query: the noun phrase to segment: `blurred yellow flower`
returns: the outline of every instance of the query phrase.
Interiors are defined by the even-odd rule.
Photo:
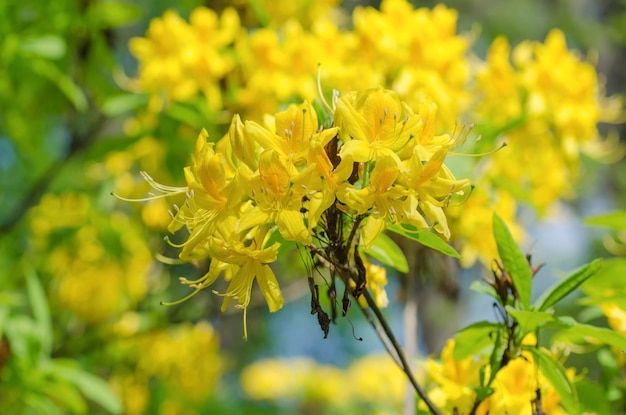
[[[84,193],[68,193],[57,196],[50,194],[43,197],[39,205],[33,209],[31,214],[32,246],[42,254],[41,268],[51,276],[51,290],[53,299],[59,306],[70,311],[82,321],[93,324],[109,321],[132,307],[147,294],[147,274],[152,262],[152,255],[144,240],[144,236],[126,214],[101,212]]]

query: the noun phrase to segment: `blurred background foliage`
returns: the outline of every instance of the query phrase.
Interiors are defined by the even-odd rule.
[[[337,1],[179,1],[9,0],[0,3],[0,412],[20,414],[106,413],[149,414],[235,413],[250,414],[305,413],[393,413],[398,411],[404,386],[401,375],[386,356],[369,355],[382,349],[362,321],[342,322],[324,342],[314,320],[306,311],[306,272],[296,259],[281,262],[287,308],[269,319],[261,301],[252,302],[256,312],[249,314],[249,340],[242,342],[240,314],[219,313],[219,302],[207,292],[173,308],[159,304],[186,295],[176,277],[199,273],[192,265],[162,264],[152,253],[174,258],[177,251],[163,242],[171,201],[161,199],[131,206],[112,197],[111,192],[139,197],[149,192],[138,171],[149,171],[159,183],[181,183],[198,132],[205,127],[214,138],[225,134],[232,112],[249,110],[250,96],[232,94],[226,77],[233,65],[227,52],[212,59],[213,71],[219,90],[210,85],[183,85],[172,94],[181,98],[168,103],[156,93],[140,93],[135,76],[139,64],[131,52],[141,55],[142,45],[131,38],[144,36],[151,20],[173,9],[186,20],[199,5],[222,11],[233,5],[239,17],[222,14],[221,27],[232,27],[233,36],[207,40],[231,46],[239,24],[250,27],[278,24],[297,14],[305,28]],[[626,3],[620,1],[569,0],[512,2],[451,0],[444,3],[459,11],[459,31],[474,34],[474,51],[482,56],[495,36],[505,34],[513,45],[523,40],[543,40],[552,27],[564,29],[570,46],[598,58],[598,71],[606,75],[608,95],[625,90]],[[592,168],[579,193],[599,197],[610,207],[625,206],[626,173],[624,163]],[[615,402],[623,402],[623,384],[616,380],[623,367],[613,355],[605,353],[600,361],[613,377],[603,374]],[[337,19],[347,25],[353,7],[376,2],[344,1]],[[197,89],[223,103],[219,107],[193,93]],[[585,256],[604,255],[604,247],[598,241]],[[282,81],[260,77],[259,86]],[[420,1],[414,5],[434,7],[436,2]],[[397,284],[391,283],[390,296],[396,296]],[[390,308],[389,315],[399,316],[401,310]]]

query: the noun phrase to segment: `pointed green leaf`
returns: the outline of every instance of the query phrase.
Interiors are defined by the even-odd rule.
[[[603,260],[597,259],[583,266],[575,271],[566,278],[555,285],[545,292],[539,300],[535,303],[535,307],[540,311],[545,311],[565,297],[577,288],[584,282],[596,273],[601,266]]]
[[[117,27],[130,24],[142,16],[142,9],[136,5],[130,4],[120,1],[107,1],[105,2],[96,2],[92,3],[89,12],[89,17],[94,24],[103,27]]]
[[[613,212],[606,214],[585,218],[584,222],[589,225],[604,226],[616,230],[626,229],[626,210]]]
[[[136,110],[138,108],[147,106],[147,96],[134,93],[125,93],[116,95],[105,100],[101,106],[102,113],[108,116],[115,116]]]
[[[493,229],[499,255],[505,269],[510,276],[517,291],[522,306],[526,309],[530,308],[531,292],[532,274],[527,260],[517,245],[504,221],[494,211],[493,218]]]
[[[495,289],[495,288],[481,281],[474,280],[470,285],[470,289],[476,292],[485,294],[490,296],[494,298],[498,303],[502,302]]]
[[[60,59],[66,54],[67,47],[65,39],[57,35],[44,35],[39,37],[22,40],[19,45],[20,51],[26,54],[33,55],[48,59]]]
[[[491,368],[490,376],[487,385],[491,385],[498,371],[500,370],[504,353],[507,347],[506,342],[502,341],[502,335],[504,331],[504,327],[500,326],[497,331],[496,337],[494,341],[494,346],[489,360],[489,364]]]
[[[122,413],[122,405],[120,399],[111,389],[108,383],[104,380],[75,366],[73,362],[56,359],[49,369],[57,376],[73,383],[80,391],[84,396],[97,403],[110,413],[114,414],[118,414]]]
[[[578,400],[577,391],[567,376],[563,367],[560,362],[553,357],[548,352],[541,348],[533,347],[525,347],[525,350],[529,351],[535,358],[540,371],[551,384],[559,396],[564,407],[569,414],[578,414]]]
[[[461,255],[450,245],[442,239],[427,229],[419,230],[411,226],[401,226],[393,224],[386,229],[404,236],[407,238],[417,241],[423,245],[449,256],[457,258],[461,258]]]
[[[580,406],[580,413],[587,414],[609,414],[613,413],[607,391],[596,382],[584,378],[576,382],[575,386],[578,394]]]
[[[589,280],[582,285],[581,289],[592,298],[594,303],[601,303],[609,301],[614,302],[619,299],[623,298],[626,292],[624,289],[624,275],[626,275],[626,258],[614,258],[605,260],[595,274],[594,278]]]
[[[532,310],[519,310],[507,305],[506,308],[507,313],[513,317],[518,323],[523,334],[534,332],[537,329],[553,321],[552,313]]]
[[[60,90],[79,112],[85,112],[88,108],[88,101],[83,91],[74,81],[71,77],[64,73],[55,65],[49,61],[41,59],[35,59],[31,61],[31,66],[34,71],[54,84]]]
[[[573,342],[589,342],[589,338],[593,339],[598,343],[606,344],[626,351],[626,336],[609,328],[598,327],[590,325],[579,323],[574,319],[567,316],[557,318],[557,321],[561,327],[566,327],[560,331],[558,335],[561,338],[565,338]]]
[[[408,272],[409,268],[407,260],[402,250],[390,237],[383,233],[380,233],[374,241],[370,249],[366,252],[386,265],[394,268],[403,273]]]
[[[38,329],[39,340],[41,344],[41,352],[43,356],[50,356],[52,349],[52,326],[47,298],[44,289],[41,284],[38,277],[32,269],[26,271],[26,283],[29,300]]]
[[[459,331],[455,337],[453,356],[455,360],[459,361],[484,351],[488,346],[493,344],[494,340],[491,336],[497,332],[501,325],[496,323],[482,321],[470,325]]]

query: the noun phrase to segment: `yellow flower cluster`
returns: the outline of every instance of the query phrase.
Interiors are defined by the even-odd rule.
[[[145,242],[142,234],[134,227],[130,218],[118,212],[112,215],[98,212],[85,193],[57,195],[49,194],[43,197],[39,205],[33,209],[31,224],[33,238],[32,243],[33,248],[46,253],[41,267],[55,277],[51,283],[53,298],[60,306],[72,312],[84,322],[97,323],[109,320],[127,310],[144,297],[147,290],[147,273],[152,262],[152,255]]]
[[[388,355],[371,355],[357,360],[346,369],[342,369],[329,365],[321,365],[310,359],[301,358],[285,359],[268,359],[260,360],[244,368],[239,379],[245,394],[252,399],[278,402],[283,401],[297,401],[301,410],[310,406],[316,407],[318,414],[329,408],[338,408],[356,404],[369,405],[381,409],[393,409],[392,414],[400,410],[405,384],[405,376]],[[380,412],[364,412],[368,413],[382,413]]]
[[[235,63],[228,48],[232,45],[240,29],[239,15],[232,9],[226,9],[219,18],[212,9],[198,7],[192,13],[188,24],[176,12],[168,11],[160,18],[153,20],[147,32],[147,38],[132,38],[129,46],[131,51],[140,61],[139,89],[158,97],[163,95],[167,98],[177,101],[189,100],[201,92],[206,99],[210,108],[218,109],[222,108],[222,92],[218,83],[234,68]]]
[[[564,35],[560,30],[552,30],[544,42],[522,42],[511,51],[507,41],[503,38],[496,39],[489,49],[486,65],[477,73],[477,94],[481,99],[477,107],[474,120],[482,124],[488,124],[494,129],[502,129],[502,139],[506,141],[508,148],[494,155],[492,163],[488,168],[487,176],[495,185],[507,188],[520,199],[529,201],[541,211],[545,210],[554,200],[574,195],[573,181],[577,176],[580,153],[601,146],[596,125],[602,121],[614,121],[619,114],[619,102],[603,101],[595,70],[592,64],[583,60],[576,54],[568,50]]]
[[[233,118],[228,134],[216,144],[208,141],[206,132],[199,134],[192,163],[185,169],[186,187],[168,187],[149,181],[162,194],[186,194],[186,201],[173,217],[169,229],[172,233],[185,226],[189,232],[187,240],[181,244],[180,259],[187,260],[211,258],[209,271],[196,281],[181,280],[196,290],[191,295],[211,285],[222,274],[231,282],[224,295],[223,310],[234,298],[240,308],[248,307],[253,280],[257,281],[272,313],[282,307],[283,299],[271,265],[276,259],[280,244],[277,237],[307,246],[323,246],[329,226],[325,212],[334,205],[359,228],[357,244],[368,250],[381,232],[393,223],[409,225],[422,229],[432,228],[447,239],[451,235],[443,209],[454,195],[462,194],[469,186],[469,180],[457,180],[443,162],[449,150],[456,146],[456,140],[448,135],[435,136],[430,126],[434,121],[431,107],[424,105],[417,114],[391,91],[377,88],[342,95],[335,100],[333,127],[320,126],[315,109],[307,102],[291,106],[262,125],[252,121],[242,122],[238,115]],[[384,285],[386,279],[378,277],[373,284]],[[387,298],[378,294],[383,303]]]
[[[599,121],[616,120],[621,110],[618,101],[605,99],[593,65],[567,49],[563,33],[553,30],[544,42],[524,42],[512,50],[505,38],[498,38],[491,44],[485,63],[469,54],[469,37],[456,34],[457,12],[442,5],[432,8],[415,8],[406,0],[383,0],[379,10],[369,7],[356,7],[352,15],[351,29],[342,29],[327,11],[330,3],[324,2],[317,18],[287,18],[265,2],[258,3],[272,20],[267,27],[246,30],[240,27],[234,11],[226,8],[219,19],[214,12],[201,8],[187,23],[172,12],[154,20],[145,38],[134,39],[132,48],[140,63],[138,78],[142,90],[153,95],[151,110],[159,110],[163,95],[172,99],[191,99],[199,94],[208,99],[211,108],[241,113],[248,119],[259,121],[290,102],[315,99],[319,94],[316,80],[319,69],[321,83],[342,91],[361,90],[381,86],[395,91],[401,99],[424,115],[424,105],[438,117],[427,126],[438,132],[453,131],[460,119],[471,119],[475,124],[475,132],[483,137],[484,145],[476,147],[489,152],[505,141],[508,147],[490,156],[484,166],[473,169],[475,182],[481,187],[477,202],[451,212],[456,241],[468,266],[479,258],[488,264],[496,255],[495,244],[490,236],[491,224],[484,213],[495,209],[520,239],[523,234],[516,223],[517,201],[523,200],[543,212],[555,201],[574,194],[580,154],[584,151],[597,155],[608,144],[599,139],[596,127]],[[197,42],[196,27],[201,20],[210,20],[214,41]],[[311,7],[293,1],[298,11],[293,16],[310,16]],[[196,57],[212,56],[211,64],[199,65]]]
[[[297,401],[304,407],[311,402],[316,402],[323,408],[338,408],[343,405],[370,404],[380,409],[399,411],[406,384],[406,376],[389,357],[372,355],[357,360],[344,370],[328,365],[320,365],[309,359],[264,359],[251,364],[242,371],[240,381],[245,394],[252,399],[275,401]],[[541,401],[543,413],[547,415],[562,415],[566,413],[560,406],[559,396],[537,367],[532,357],[528,354],[512,360],[497,373],[492,384],[494,393],[486,399],[472,412],[476,399],[476,393],[473,387],[480,384],[479,378],[480,368],[488,364],[488,358],[474,356],[458,361],[453,358],[454,340],[450,340],[441,352],[441,361],[429,358],[418,364],[420,381],[427,388],[429,396],[442,413],[465,415],[472,413],[483,415],[524,415],[533,413],[531,403],[536,397],[536,388],[541,389]],[[428,411],[421,401],[418,409]],[[342,390],[341,396],[336,393],[337,387]]]
[[[468,97],[465,85],[468,79],[469,66],[464,56],[469,42],[456,34],[457,12],[440,4],[432,10],[425,8],[415,9],[407,0],[384,0],[380,9],[357,7],[353,13],[352,30],[341,30],[327,13],[321,13],[310,23],[294,18],[301,14],[310,15],[311,9],[327,10],[329,2],[313,2],[314,6],[292,2],[286,7],[280,2],[281,13],[276,12],[274,2],[263,2],[274,24],[270,27],[247,31],[239,30],[239,22],[234,11],[228,7],[218,20],[215,13],[204,8],[195,9],[188,24],[172,11],[159,18],[153,20],[144,38],[134,38],[130,49],[140,62],[138,77],[139,89],[157,97],[163,94],[172,100],[188,100],[200,93],[207,99],[212,109],[226,109],[243,113],[249,119],[259,119],[263,114],[276,112],[284,102],[296,100],[314,100],[317,96],[316,75],[320,64],[322,69],[322,83],[343,91],[372,88],[380,85],[397,91],[411,106],[416,107],[425,100],[436,102],[441,110],[440,126],[448,127],[454,124]],[[234,99],[224,103],[218,89],[220,82],[228,84],[228,92]],[[284,18],[289,7],[297,7],[303,13],[293,13]]]
[[[160,404],[160,414],[191,414],[198,409],[189,403],[201,403],[210,397],[224,368],[224,364],[219,352],[219,339],[212,327],[207,322],[201,322],[194,325],[186,324],[171,327],[164,330],[158,330],[129,337],[120,341],[120,350],[134,359],[136,366],[132,372],[118,370],[112,377],[110,382],[124,402],[125,414],[145,414],[150,401],[159,399],[159,397],[151,396],[150,379],[154,378],[168,389],[168,399]]]
[[[563,415],[567,413],[559,406],[560,397],[538,368],[532,356],[526,352],[520,357],[514,359],[498,371],[491,386],[494,390],[493,394],[479,404],[475,412],[471,412],[476,399],[476,393],[472,387],[480,385],[479,376],[480,368],[489,364],[487,357],[471,356],[459,361],[453,358],[454,340],[450,340],[442,350],[440,362],[429,359],[426,363],[426,370],[429,378],[426,383],[429,390],[429,395],[437,407],[445,413],[457,413],[461,415],[473,413],[484,415],[522,415],[534,413],[531,403],[535,398],[537,388],[541,389],[541,400],[543,413],[547,415]]]
[[[471,117],[477,124],[477,131],[484,133],[490,145],[506,143],[507,147],[484,159],[481,178],[476,181],[476,190],[463,207],[449,210],[455,237],[459,242],[463,265],[469,266],[477,259],[487,264],[497,256],[495,240],[483,236],[493,234],[488,212],[495,210],[506,221],[518,242],[525,235],[515,219],[519,201],[529,203],[542,214],[557,200],[574,196],[580,156],[584,152],[594,155],[600,155],[610,143],[600,139],[597,129],[598,122],[618,120],[620,103],[615,99],[603,99],[594,66],[567,49],[563,32],[553,29],[544,42],[523,42],[512,50],[505,38],[497,38],[489,48],[486,62],[477,70],[474,95],[478,99],[471,109]]]

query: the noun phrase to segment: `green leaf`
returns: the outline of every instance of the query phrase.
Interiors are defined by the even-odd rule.
[[[530,306],[531,294],[532,274],[527,260],[517,245],[504,221],[494,211],[493,218],[493,228],[499,255],[505,270],[511,278],[518,294],[523,308],[528,309]]]
[[[535,307],[540,311],[544,311],[551,307],[569,294],[597,272],[602,263],[602,259],[597,259],[583,266],[575,271],[563,280],[558,283],[545,292],[539,300],[535,302]]]
[[[492,335],[499,330],[501,324],[483,321],[481,321],[470,325],[459,331],[455,337],[453,356],[455,360],[459,361],[471,356],[478,354],[483,351],[494,342]]]
[[[133,110],[147,105],[147,98],[145,95],[137,94],[121,94],[108,98],[101,106],[102,113],[108,116],[115,116],[133,111]]]
[[[58,415],[65,415],[67,411],[63,411],[50,397],[35,393],[31,391],[27,391],[22,398],[24,402],[24,410],[20,413],[29,414],[35,414]]]
[[[386,265],[395,268],[400,272],[405,273],[409,271],[408,263],[406,257],[401,249],[390,237],[383,233],[380,233],[374,241],[370,249],[366,252]]]
[[[418,242],[423,245],[449,256],[457,258],[461,258],[461,255],[451,246],[449,244],[433,233],[426,229],[419,230],[411,226],[400,226],[395,224],[388,227],[388,230]]]
[[[496,291],[494,287],[483,282],[475,280],[471,283],[469,288],[475,292],[482,293],[488,295],[492,297],[499,302],[500,304],[501,300]]]
[[[92,3],[89,12],[91,22],[100,27],[117,27],[130,24],[136,20],[141,16],[142,12],[141,8],[135,5],[124,2],[108,0],[110,1],[105,1]]]
[[[480,386],[471,388],[475,391],[476,395],[476,402],[480,402],[486,399],[490,396],[495,392],[495,389],[489,386]]]
[[[114,414],[118,414],[122,413],[122,405],[120,399],[111,389],[107,382],[97,376],[75,367],[72,361],[65,361],[58,359],[53,362],[52,369],[57,376],[73,383],[81,392],[84,396],[97,403],[110,413]]]
[[[623,298],[626,293],[626,288],[624,285],[624,275],[626,275],[626,258],[614,258],[605,260],[597,271],[594,278],[589,280],[582,285],[581,289],[590,296],[594,301],[592,302],[603,303],[609,301],[613,302],[617,299]]]
[[[567,376],[563,367],[555,358],[543,349],[529,346],[523,348],[531,353],[535,357],[538,367],[547,380],[551,383],[553,387],[561,399],[561,402],[569,414],[578,414],[578,400],[577,391]]]
[[[487,386],[491,384],[495,378],[496,374],[500,370],[503,356],[505,351],[507,347],[506,343],[502,339],[502,335],[504,331],[504,326],[499,326],[494,343],[494,347],[490,356],[489,363],[491,369],[490,374],[489,380]]]
[[[0,339],[4,337],[4,335],[5,327],[9,319],[9,315],[10,313],[9,308],[4,306],[0,306]]]
[[[34,270],[28,269],[26,272],[26,285],[29,301],[32,308],[36,323],[38,327],[38,334],[41,347],[42,356],[51,356],[53,338],[52,331],[52,326],[47,298],[44,290]]]
[[[584,378],[576,382],[575,386],[578,394],[580,406],[580,413],[609,414],[613,413],[607,394],[603,387],[598,384],[587,379]]]
[[[541,327],[554,320],[551,312],[538,311],[532,310],[519,310],[507,305],[506,308],[507,313],[511,315],[518,323],[523,334],[532,332]]]
[[[558,324],[562,327],[564,327],[559,334],[559,337],[564,337],[574,342],[590,342],[585,338],[590,338],[594,339],[599,343],[606,344],[626,351],[626,336],[609,328],[598,327],[590,325],[579,323],[574,319],[568,316],[564,316],[556,319]]]
[[[53,60],[61,58],[65,55],[67,49],[65,41],[62,37],[55,35],[45,35],[36,38],[21,40],[19,44],[19,50],[23,53]]]
[[[43,77],[46,78],[59,88],[59,89],[68,99],[78,111],[85,112],[88,107],[87,98],[81,89],[69,76],[64,73],[54,64],[48,61],[40,59],[35,59],[31,61],[31,66],[33,70]]]
[[[75,385],[63,379],[51,378],[47,378],[45,382],[38,388],[40,392],[45,394],[53,399],[56,404],[63,408],[67,409],[67,412],[78,415],[87,413],[87,404],[83,396],[79,392]],[[42,368],[42,372],[45,372],[45,368]]]
[[[606,214],[585,218],[584,222],[589,225],[604,226],[616,230],[626,229],[626,210],[613,212]]]

